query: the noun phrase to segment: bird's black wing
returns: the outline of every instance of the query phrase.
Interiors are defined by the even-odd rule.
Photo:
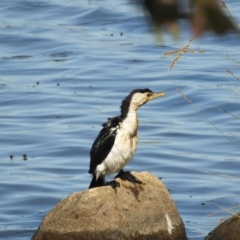
[[[116,117],[112,118],[109,118],[107,122],[102,125],[103,127],[93,144],[90,153],[90,166],[89,173],[94,173],[95,168],[96,170],[97,165],[101,164],[102,162],[107,156],[111,150],[114,144],[117,131],[119,124],[121,120],[120,117]]]

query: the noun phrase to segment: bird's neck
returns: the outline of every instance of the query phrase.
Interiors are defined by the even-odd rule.
[[[122,123],[122,124],[121,128],[128,132],[131,136],[135,136],[137,135],[138,125],[138,119],[137,112],[133,110],[127,113],[127,115]]]

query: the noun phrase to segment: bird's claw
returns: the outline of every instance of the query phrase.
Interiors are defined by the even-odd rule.
[[[126,180],[130,182],[135,183],[142,184],[142,181],[141,181],[128,171],[126,172],[125,173],[122,169],[117,175],[115,178],[119,178],[123,180]]]
[[[111,181],[109,181],[105,183],[105,186],[110,186],[114,189],[118,187],[120,187],[120,183],[115,180]]]

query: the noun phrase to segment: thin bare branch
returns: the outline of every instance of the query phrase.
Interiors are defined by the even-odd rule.
[[[233,74],[230,70],[228,70],[226,71],[234,77],[234,78],[240,82],[240,79]]]
[[[238,215],[231,211],[226,208],[223,207],[219,205],[212,201],[211,203],[215,205],[223,210],[228,212],[232,214],[232,215],[238,217],[236,218],[240,218]]]
[[[218,128],[200,111],[193,103],[192,101],[188,99],[186,95],[182,93],[182,91],[178,88],[175,89],[183,96],[183,97],[186,101],[190,103],[201,116],[209,122],[209,124],[210,124],[222,135],[231,143],[240,150],[240,147],[235,143],[226,135]]]
[[[205,51],[201,49],[197,50],[190,49],[188,48],[190,44],[194,39],[194,37],[193,37],[191,38],[190,38],[187,45],[182,48],[181,49],[168,52],[167,52],[163,55],[165,56],[173,54],[177,54],[177,56],[176,56],[171,64],[168,69],[171,70],[173,67],[177,62],[180,58],[182,54],[189,52],[192,53],[198,52],[203,53],[205,53]]]

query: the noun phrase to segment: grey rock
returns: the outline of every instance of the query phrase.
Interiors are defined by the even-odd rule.
[[[117,179],[120,184],[120,188],[113,189],[109,186],[90,189],[80,192],[73,193],[63,200],[58,203],[46,216],[31,240],[127,240],[158,240],[183,240],[187,239],[184,225],[175,205],[168,191],[162,182],[156,177],[146,172],[139,173],[131,172],[144,184],[135,184]]]

